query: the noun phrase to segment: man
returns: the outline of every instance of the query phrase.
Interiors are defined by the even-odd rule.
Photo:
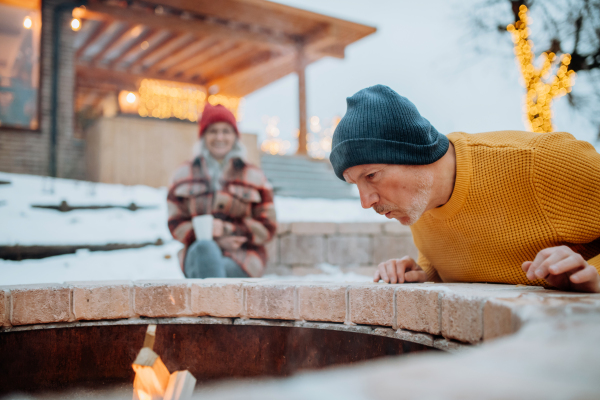
[[[378,85],[360,91],[347,100],[347,112],[335,130],[330,160],[338,177],[358,186],[362,206],[410,226],[420,255],[416,261],[408,257],[386,261],[378,266],[373,280],[394,283],[435,281],[470,282],[489,282],[536,285],[583,292],[600,292],[600,156],[589,143],[577,140],[568,133],[537,134],[528,132],[504,131],[477,134],[453,133],[447,137],[437,132],[410,101],[386,86]]]

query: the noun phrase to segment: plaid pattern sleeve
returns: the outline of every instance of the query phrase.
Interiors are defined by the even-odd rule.
[[[173,178],[172,183],[167,196],[168,218],[168,227],[173,237],[185,245],[186,247],[195,241],[195,235],[192,227],[190,210],[187,197],[178,196],[177,190],[181,189],[181,182],[191,179],[189,166],[185,165],[178,169]]]
[[[248,244],[256,246],[262,246],[272,239],[276,231],[276,216],[273,198],[273,191],[272,187],[260,169],[249,165],[245,168],[243,181],[249,186],[253,188],[253,193],[257,192],[259,196],[248,196],[252,199],[250,213],[245,218],[231,223],[231,229],[226,226],[225,231],[231,230],[233,234],[245,235],[248,239]]]

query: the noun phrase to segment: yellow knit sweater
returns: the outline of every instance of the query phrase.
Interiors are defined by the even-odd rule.
[[[445,282],[491,282],[536,285],[547,285],[541,280],[530,282],[520,267],[524,261],[533,260],[541,249],[565,244],[581,255],[600,272],[600,156],[589,143],[577,140],[568,133],[541,134],[515,131],[501,131],[478,134],[454,133],[447,136],[455,146],[457,166],[455,187],[450,199],[445,205],[427,212],[411,227],[419,255],[418,264],[427,272],[429,280],[441,280]]]

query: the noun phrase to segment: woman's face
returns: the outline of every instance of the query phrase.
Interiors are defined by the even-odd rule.
[[[218,160],[222,160],[232,149],[237,139],[236,132],[230,124],[226,122],[219,122],[209,125],[204,134],[204,140],[208,150],[213,157]]]

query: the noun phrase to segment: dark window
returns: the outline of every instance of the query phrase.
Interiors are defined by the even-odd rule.
[[[39,123],[38,99],[39,93],[41,17],[40,3],[36,1],[6,1],[0,0],[0,128],[15,128],[37,130]]]

